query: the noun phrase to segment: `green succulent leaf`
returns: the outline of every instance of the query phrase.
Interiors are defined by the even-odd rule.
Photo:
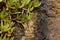
[[[1,3],[3,0],[0,0]]]
[[[14,40],[14,37],[13,37],[11,38],[10,39],[10,40]]]
[[[41,4],[42,3],[37,0],[35,0],[34,3],[34,7],[39,7]],[[36,3],[35,4],[35,2],[36,2]]]
[[[21,8],[27,5],[27,3],[28,5],[31,0],[22,0],[22,3]]]

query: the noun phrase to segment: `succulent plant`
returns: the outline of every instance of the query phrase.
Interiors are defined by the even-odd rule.
[[[0,33],[5,33],[6,31],[9,36],[13,31],[14,27],[12,26],[17,23],[14,22],[14,20],[20,22],[22,24],[29,20],[31,20],[33,14],[32,10],[33,12],[34,8],[39,7],[41,4],[42,3],[38,1],[40,0],[0,0]],[[11,39],[5,36],[4,35],[3,39],[1,35],[0,38],[2,40],[13,40],[13,38],[11,38]]]
[[[14,40],[14,38],[12,36],[11,38],[4,36],[1,35],[0,38],[0,40]]]
[[[12,32],[14,28],[12,28],[12,27],[14,23],[12,22],[9,24],[4,24],[2,20],[1,23],[0,30],[3,32],[9,32],[7,31]]]

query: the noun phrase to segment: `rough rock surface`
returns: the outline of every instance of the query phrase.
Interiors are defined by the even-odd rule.
[[[37,40],[60,40],[60,0],[41,0],[42,4],[40,8],[40,13],[38,10],[39,13],[37,14],[38,18],[37,16],[38,20],[37,18],[38,23],[37,21],[38,25],[37,23],[37,29],[36,36],[37,34],[36,39]],[[40,37],[39,35],[40,33]],[[39,15],[40,14],[40,17]],[[40,21],[39,22],[39,20],[40,20]]]
[[[23,34],[21,32],[15,31],[18,32],[17,34],[19,35],[16,35],[17,37],[17,39],[15,40],[60,40],[60,0],[40,0],[42,4],[41,5],[34,13],[33,19],[31,21],[27,22],[27,27],[24,27],[24,37],[23,35],[22,39],[18,39],[19,37],[18,36],[21,36],[19,34],[20,33],[21,33],[21,35]],[[26,28],[28,29],[25,29]]]

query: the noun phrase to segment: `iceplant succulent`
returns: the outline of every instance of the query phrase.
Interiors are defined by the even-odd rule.
[[[9,24],[4,24],[2,20],[1,23],[0,30],[3,32],[7,32],[11,34],[12,33],[14,28],[12,26],[15,24],[12,22]]]
[[[4,36],[1,35],[0,38],[0,40],[14,40],[14,38],[12,36],[11,38]]]
[[[41,5],[41,2],[39,2],[39,0],[0,0],[0,2],[5,3],[5,6],[3,6],[3,10],[1,10],[1,12],[0,12],[0,33],[2,33],[2,32],[7,32],[8,34],[11,34],[12,33],[14,28],[12,27],[14,24],[13,20],[23,23],[29,20],[32,18],[32,11],[34,10],[34,8],[39,7]],[[0,38],[1,40],[13,40],[13,39],[9,39],[9,38],[7,38],[6,36],[3,37],[3,39],[2,38]],[[6,23],[2,21],[9,20],[10,21],[10,23],[9,22]],[[8,9],[7,11],[6,9]],[[5,6],[6,6],[6,7]]]
[[[25,22],[25,21],[29,20],[33,17],[31,17],[32,16],[32,11],[35,8],[41,5],[41,2],[39,2],[39,0],[2,0],[2,1],[0,1],[0,2],[3,2],[8,6],[6,6],[8,9],[9,12],[8,13],[5,11],[5,13],[3,13],[4,9],[3,9],[2,13],[0,15],[2,15],[5,14],[6,16],[4,16],[5,19],[7,18],[6,16],[8,16],[9,19],[9,15],[11,16],[12,14],[14,16],[17,15],[15,18],[12,17],[12,20],[16,20],[17,21],[20,20],[20,22]],[[24,12],[24,11],[26,11]],[[9,14],[9,13],[11,13]],[[11,10],[12,9],[12,10]],[[18,9],[19,9],[19,10]],[[21,10],[20,10],[21,9]],[[12,12],[11,12],[12,11]],[[2,17],[2,16],[1,16]],[[6,17],[6,18],[5,18]]]

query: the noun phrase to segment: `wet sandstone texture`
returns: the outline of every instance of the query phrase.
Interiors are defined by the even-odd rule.
[[[15,40],[60,40],[60,0],[40,0],[42,4],[41,5],[38,9],[34,11],[34,13],[33,17],[31,21],[25,22],[27,23],[24,28],[25,29],[22,29],[21,32],[19,31],[18,30],[21,30],[19,29],[20,28],[16,29],[17,31],[14,32],[16,33],[15,36]],[[22,30],[24,31],[23,33]],[[22,37],[22,35],[23,35],[23,36]]]

